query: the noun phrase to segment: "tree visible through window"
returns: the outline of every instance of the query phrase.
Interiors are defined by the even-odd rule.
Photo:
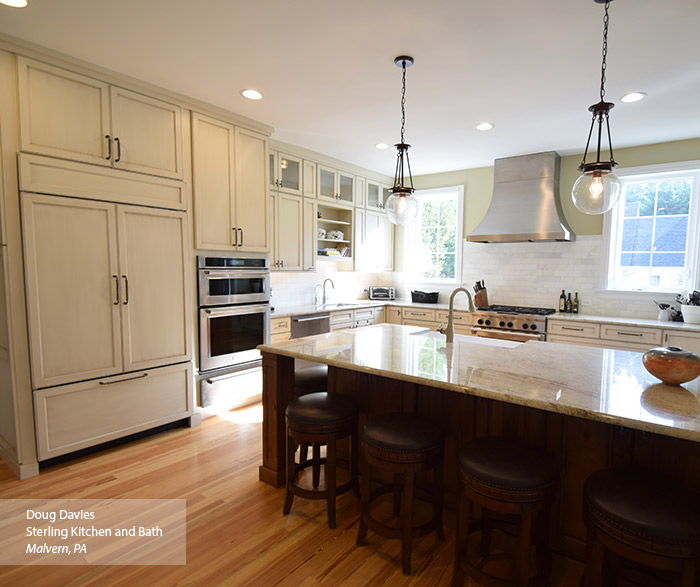
[[[696,170],[679,171],[621,177],[622,187],[621,201],[612,213],[610,232],[610,258],[608,270],[608,288],[618,290],[665,291],[676,292],[694,288],[696,275],[697,243],[697,196],[700,180],[700,171]]]
[[[418,191],[416,194],[419,204],[418,217],[406,228],[405,267],[414,277],[429,280],[459,281],[461,257],[462,213],[462,185],[457,187]]]

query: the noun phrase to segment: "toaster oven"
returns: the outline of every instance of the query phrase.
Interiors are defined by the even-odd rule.
[[[395,288],[387,286],[376,286],[374,287],[369,287],[368,294],[369,292],[369,299],[374,300],[395,300]]]

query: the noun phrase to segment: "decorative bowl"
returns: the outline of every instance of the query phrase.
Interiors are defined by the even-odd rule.
[[[644,353],[642,360],[647,371],[664,383],[670,385],[678,385],[692,380],[700,375],[700,357],[696,354],[692,352],[684,350],[678,347],[655,347]]]

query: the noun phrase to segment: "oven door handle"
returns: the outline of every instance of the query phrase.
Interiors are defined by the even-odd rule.
[[[207,308],[203,309],[203,312],[212,317],[236,315],[258,313],[270,313],[270,304],[254,304],[252,305],[229,306],[217,308]]]
[[[236,269],[223,269],[219,270],[208,269],[204,270],[200,270],[202,274],[208,277],[217,279],[226,278],[246,278],[269,277],[269,270],[265,269],[266,270]]]
[[[502,331],[486,329],[472,328],[472,335],[479,337],[490,338],[505,340],[509,340],[517,342],[524,342],[532,340],[543,340],[542,334],[508,331]]]
[[[295,322],[305,322],[310,321],[323,320],[328,319],[330,315],[329,314],[325,314],[325,315],[297,318],[293,318],[294,323]]]

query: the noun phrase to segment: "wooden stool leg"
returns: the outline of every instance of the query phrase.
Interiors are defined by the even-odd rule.
[[[288,515],[292,506],[294,496],[291,490],[291,485],[295,482],[296,472],[295,459],[296,441],[287,434],[287,484],[285,501],[283,509],[283,515]]]
[[[553,562],[549,546],[549,535],[551,516],[551,506],[547,503],[537,517],[537,528],[535,534],[535,546],[537,570],[537,576],[547,579],[551,576]]]
[[[313,475],[312,476],[312,483],[314,488],[318,488],[320,483],[320,454],[321,444],[314,442],[312,445],[312,457],[313,461],[312,468]]]
[[[433,518],[437,535],[439,540],[444,540],[445,538],[443,523],[443,477],[444,475],[442,463],[434,469],[433,474]]]
[[[482,508],[481,517],[481,528],[479,537],[480,539],[480,555],[484,557],[488,556],[491,548],[492,530],[492,512],[486,508]]]
[[[458,501],[457,506],[455,546],[453,569],[452,587],[463,587],[466,575],[461,563],[461,558],[466,551],[466,545],[468,537],[470,503],[468,502],[460,489],[457,498]]]
[[[327,496],[327,503],[329,526],[332,529],[336,527],[336,439],[335,435],[331,435],[328,440],[326,458],[326,474]]]
[[[393,513],[394,517],[399,517],[401,512],[401,473],[394,473],[393,505]]]
[[[365,460],[362,460],[361,467],[361,512],[358,531],[358,535],[356,543],[359,546],[363,545],[366,537],[367,529],[366,519],[369,515],[369,509],[371,485],[371,468]]]
[[[413,498],[415,478],[415,473],[411,472],[406,472],[403,476],[403,495],[401,511],[402,513],[402,569],[404,575],[410,575],[411,558],[412,538]]]
[[[358,465],[359,459],[359,446],[358,433],[354,432],[351,437],[351,477],[353,488],[353,492],[357,499],[361,499],[361,496],[359,482],[359,469]]]
[[[680,579],[680,587],[692,587],[695,582],[695,577],[696,561],[693,559],[688,559],[683,562],[682,571]]]
[[[600,587],[603,583],[603,571],[604,547],[598,539],[594,530],[589,525],[586,535],[586,545],[585,568],[583,582],[583,587]]]
[[[531,504],[522,506],[522,512],[518,526],[519,526],[516,562],[516,579],[519,587],[527,587],[529,582],[530,558],[530,543],[532,531],[532,524],[533,508]]]

